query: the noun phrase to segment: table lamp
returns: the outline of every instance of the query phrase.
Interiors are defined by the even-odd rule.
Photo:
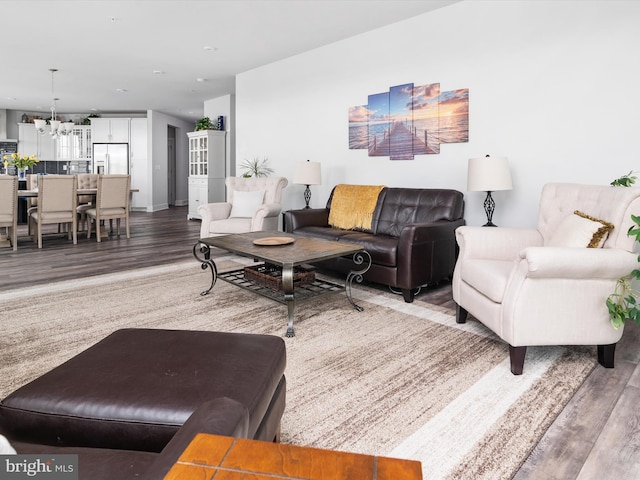
[[[512,182],[507,157],[491,157],[487,154],[486,157],[474,158],[469,159],[468,164],[468,191],[486,191],[487,195],[484,202],[484,207],[487,217],[487,222],[484,226],[497,226],[492,222],[492,218],[495,208],[495,202],[491,195],[492,191],[507,190],[512,190]]]
[[[311,196],[310,185],[321,185],[321,170],[319,162],[311,162],[308,160],[297,163],[293,181],[294,184],[306,185],[304,193],[304,197],[306,205],[305,208],[308,209]]]

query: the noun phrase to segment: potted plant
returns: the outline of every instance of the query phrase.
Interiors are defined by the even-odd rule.
[[[243,177],[247,178],[254,177],[267,177],[275,171],[268,166],[268,158],[264,156],[261,161],[257,156],[252,160],[245,159],[243,163],[239,167],[244,170]]]
[[[606,303],[609,313],[612,326],[616,329],[620,328],[628,318],[640,324],[640,305],[638,304],[639,292],[633,288],[632,283],[635,280],[640,280],[640,269],[636,268],[629,275],[618,280],[612,294],[607,298]],[[632,170],[631,172],[611,182],[611,186],[619,186],[628,187],[633,185],[637,179]],[[640,216],[630,215],[634,224],[628,230],[627,235],[634,238],[636,242],[640,243]],[[637,260],[640,262],[640,255]]]
[[[18,176],[21,180],[25,178],[25,170],[32,167],[40,161],[35,154],[28,156],[21,155],[18,151],[17,153],[8,154],[3,157],[5,169],[5,172],[9,164],[16,167],[18,171]]]
[[[195,131],[208,130],[209,130],[213,129],[213,125],[209,117],[204,117],[197,121],[195,125]]]

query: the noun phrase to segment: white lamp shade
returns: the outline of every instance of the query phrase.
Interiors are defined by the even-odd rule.
[[[293,182],[294,184],[309,185],[321,185],[321,164],[318,162],[303,161],[297,163],[294,175]]]
[[[512,181],[507,157],[495,157],[485,156],[487,157],[471,158],[468,162],[468,180],[467,191],[487,191],[512,190]]]
[[[57,130],[59,129],[61,122],[57,120],[51,120],[50,123],[52,130],[56,131]]]
[[[46,123],[46,121],[41,119],[36,119],[34,120],[35,128],[38,130],[44,130]]]

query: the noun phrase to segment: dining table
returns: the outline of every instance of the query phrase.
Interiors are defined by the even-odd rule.
[[[38,189],[19,189],[17,194],[18,198],[37,197],[38,195]],[[86,195],[91,195],[95,196],[97,193],[97,188],[85,188],[81,189],[77,189],[77,196]],[[134,193],[139,192],[139,189],[130,189],[130,193]]]
[[[17,195],[19,201],[18,208],[18,224],[27,224],[27,213],[26,198],[34,198],[38,196],[38,190],[37,189],[19,189]],[[84,188],[80,189],[77,189],[77,196],[90,195],[95,197],[97,193],[97,188]],[[139,192],[139,189],[131,188],[129,193],[134,193]]]

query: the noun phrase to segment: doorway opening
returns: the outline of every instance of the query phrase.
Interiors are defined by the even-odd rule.
[[[167,202],[170,207],[176,205],[176,127],[170,126],[167,127],[167,169],[168,167],[167,176],[168,181],[167,190]]]

